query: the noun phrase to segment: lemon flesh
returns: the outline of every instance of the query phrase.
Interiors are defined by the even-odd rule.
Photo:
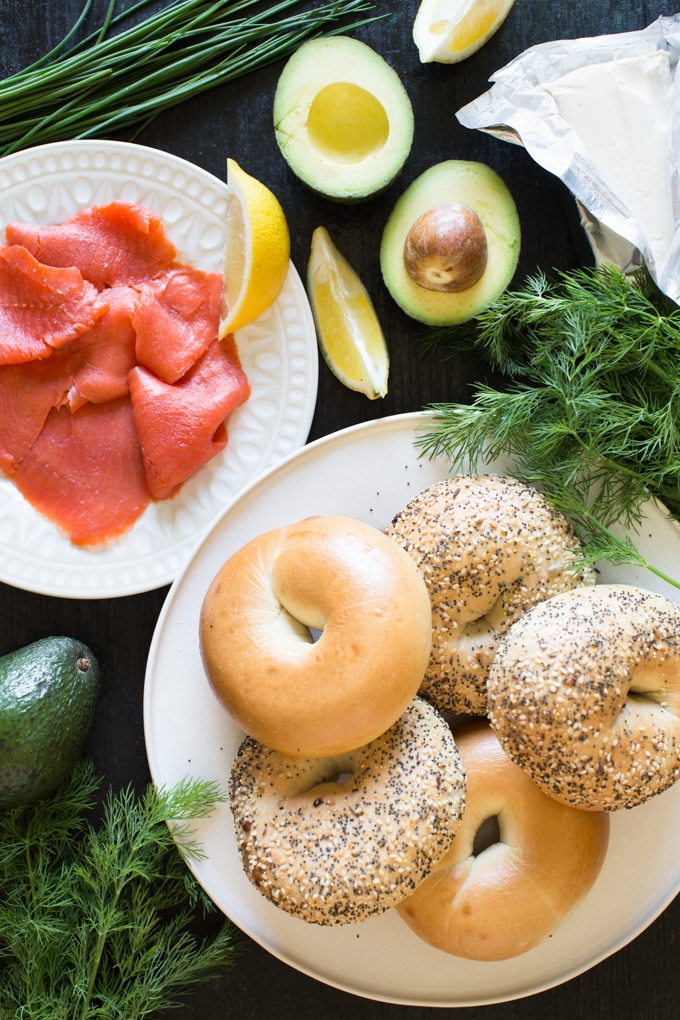
[[[334,245],[326,229],[320,226],[313,234],[311,255],[308,270],[308,291],[315,321],[320,349],[325,360],[331,370],[342,383],[350,389],[364,393],[370,400],[386,396],[389,365],[389,358],[383,333],[372,302],[360,278]]]
[[[225,299],[228,309],[236,307],[243,288],[243,283],[245,272],[246,255],[244,210],[240,199],[235,193],[229,193],[227,199],[227,227],[224,264],[225,286]]]
[[[414,23],[413,36],[420,53],[421,62],[459,62],[476,52],[500,28],[515,0],[423,0]]]
[[[244,172],[235,161],[228,159],[227,235],[225,249],[225,291],[226,315],[220,326],[220,335],[224,336],[251,323],[267,310],[276,299],[288,273],[290,254],[290,237],[284,213],[277,199],[268,188]]]
[[[274,102],[274,123],[277,142],[285,159],[295,174],[312,190],[336,201],[359,202],[387,188],[401,171],[412,146],[414,122],[410,101],[397,74],[376,52],[356,39],[339,36],[312,40],[306,43],[290,58],[279,79]]]

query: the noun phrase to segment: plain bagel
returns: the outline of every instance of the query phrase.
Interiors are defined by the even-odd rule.
[[[667,788],[680,777],[680,608],[662,596],[632,586],[602,585],[570,592],[535,607],[511,628],[501,643],[489,676],[489,718],[505,750],[547,793],[565,803],[590,811],[609,811],[635,806]]]
[[[393,727],[364,748],[328,758],[310,759],[282,755],[246,737],[233,764],[230,783],[230,799],[238,843],[247,876],[260,892],[278,907],[308,922],[329,925],[357,922],[387,909],[409,894],[450,846],[464,807],[465,781],[457,748],[447,724],[429,704],[416,698]]]
[[[244,731],[259,741],[286,754],[318,757],[342,753],[366,744],[387,730],[401,715],[418,690],[427,664],[431,642],[431,611],[425,583],[411,559],[382,533],[358,521],[341,517],[313,517],[263,535],[248,543],[223,565],[206,594],[201,614],[200,637],[204,667],[214,691]],[[315,644],[310,629],[322,632]]]
[[[513,478],[491,476],[459,476],[439,482],[418,495],[396,517],[386,533],[406,550],[420,569],[428,587],[433,611],[433,640],[430,660],[420,693],[443,711],[471,714],[486,714],[486,679],[500,638],[533,605],[574,587],[593,584],[595,576],[591,567],[574,571],[574,560],[581,547],[577,536],[562,514],[550,507],[535,489]]]
[[[454,730],[467,779],[466,807],[454,844],[412,895],[396,906],[402,918],[427,943],[449,954],[475,960],[503,960],[528,951],[553,933],[592,887],[605,858],[610,824],[608,815],[582,812],[549,799],[507,756],[487,723],[479,721]],[[481,849],[474,845],[481,826],[496,818],[501,840]]]

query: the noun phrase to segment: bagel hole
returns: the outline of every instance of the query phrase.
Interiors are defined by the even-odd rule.
[[[480,717],[470,714],[454,713],[444,709],[438,709],[439,713],[452,731],[454,731],[458,728],[472,722],[478,721]]]
[[[501,842],[501,837],[499,821],[497,814],[485,819],[479,827],[475,835],[473,843],[473,856],[478,856],[491,846]]]
[[[497,596],[487,610],[477,617],[458,627],[457,634],[459,649],[473,655],[479,651],[484,651],[484,645],[488,646],[485,654],[493,656],[500,629],[507,610],[507,604],[513,593],[513,589],[522,584],[522,578],[517,578],[502,587]]]
[[[305,792],[309,793],[328,786],[341,785],[353,779],[354,775],[350,761],[342,761],[335,763],[329,763],[329,773],[306,790]]]
[[[639,703],[644,703],[658,707],[661,701],[667,701],[667,692],[641,689],[630,687],[627,697],[633,701]]]
[[[315,643],[319,640],[324,631],[315,629],[316,628],[308,627],[312,640],[312,642]]]

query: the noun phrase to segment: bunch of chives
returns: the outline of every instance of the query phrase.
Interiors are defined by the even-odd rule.
[[[0,82],[0,156],[26,147],[69,138],[81,139],[112,133],[136,125],[140,133],[158,113],[204,91],[291,54],[306,39],[319,35],[339,18],[372,9],[367,0],[335,0],[313,9],[288,13],[291,8],[300,6],[300,0],[283,0],[258,13],[249,11],[259,0],[175,0],[161,11],[114,35],[108,33],[153,0],[143,0],[114,18],[115,0],[111,0],[102,28],[63,53],[85,19],[93,0],[88,0],[76,24],[56,48],[26,68]],[[347,31],[375,19],[369,18],[327,32]]]

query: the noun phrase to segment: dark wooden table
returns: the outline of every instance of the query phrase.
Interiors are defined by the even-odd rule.
[[[419,354],[419,328],[395,307],[381,280],[377,255],[385,220],[405,186],[432,164],[448,158],[476,159],[494,167],[506,181],[518,204],[523,236],[517,281],[536,269],[568,269],[590,261],[590,251],[579,228],[573,200],[559,182],[536,166],[523,150],[459,127],[453,113],[485,90],[488,77],[526,47],[548,40],[638,29],[672,9],[657,0],[517,0],[504,28],[478,53],[459,66],[421,65],[410,34],[419,0],[376,0],[376,8],[391,17],[358,33],[396,68],[411,97],[416,117],[415,144],[403,175],[383,196],[361,206],[338,206],[310,193],[289,171],[277,149],[271,124],[273,95],[281,64],[201,96],[159,117],[137,141],[185,157],[225,180],[225,159],[229,155],[278,194],[291,226],[294,262],[304,274],[313,229],[323,223],[362,277],[375,302],[391,350],[390,394],[376,403],[343,388],[321,362],[318,401],[310,439],[370,418],[419,409],[430,401],[470,399],[470,384],[487,376],[485,365],[467,357],[443,364]],[[669,1020],[680,1017],[680,907],[677,901],[636,941],[583,976],[541,995],[501,1005],[456,1010],[401,1007],[364,1000],[329,988],[290,969],[252,943],[234,970],[197,991],[182,1008],[168,1015],[180,1020],[412,1020],[426,1016],[467,1020]],[[123,599],[83,601],[48,598],[0,585],[0,654],[48,634],[73,634],[91,645],[103,667],[103,689],[88,750],[113,788],[132,782],[140,790],[149,779],[142,727],[142,693],[147,650],[167,588]],[[83,0],[0,0],[0,72],[4,75],[23,66],[60,40],[77,16]],[[88,25],[103,19],[106,0],[95,0]]]

